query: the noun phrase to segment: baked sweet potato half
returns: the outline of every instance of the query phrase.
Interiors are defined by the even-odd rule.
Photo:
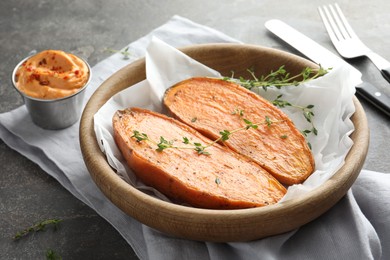
[[[167,90],[164,97],[164,103],[173,117],[192,127],[211,139],[218,139],[222,130],[232,130],[244,127],[248,121],[258,125],[257,129],[251,128],[245,131],[239,131],[230,136],[230,138],[223,143],[232,150],[251,159],[264,168],[283,184],[289,185],[301,183],[314,171],[314,159],[305,139],[285,113],[260,96],[237,84],[220,79],[200,77],[182,81]]]
[[[117,111],[113,118],[114,137],[117,145],[126,160],[128,165],[141,180],[146,184],[157,189],[175,202],[187,204],[196,207],[216,209],[233,209],[257,207],[273,204],[277,202],[284,196],[286,189],[271,175],[257,164],[245,157],[240,155],[221,145],[215,144],[207,148],[209,155],[200,153],[193,149],[193,143],[207,144],[212,141],[195,130],[177,120],[155,112],[138,108],[130,108],[125,110]],[[161,141],[161,137],[171,145],[180,148],[170,148],[159,150],[157,144]]]

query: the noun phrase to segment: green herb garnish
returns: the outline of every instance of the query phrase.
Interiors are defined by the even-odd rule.
[[[220,137],[209,143],[205,145],[197,142],[192,142],[186,137],[182,137],[182,143],[190,145],[185,147],[178,146],[174,146],[174,140],[170,141],[166,140],[164,137],[160,136],[159,142],[154,141],[149,138],[147,134],[141,133],[137,130],[133,130],[133,134],[131,137],[136,139],[138,143],[142,141],[147,141],[157,146],[156,150],[160,152],[164,150],[169,148],[174,149],[190,149],[195,150],[198,154],[207,155],[211,154],[205,150],[209,147],[213,146],[216,143],[222,141],[227,141],[231,135],[239,131],[247,130],[251,128],[257,129],[260,124],[263,124],[271,127],[272,124],[281,121],[273,121],[266,115],[264,122],[260,123],[253,123],[247,119],[243,119],[245,126],[234,130],[228,131],[230,130],[224,130],[220,131]]]
[[[62,257],[57,253],[51,249],[48,249],[46,252],[46,259],[49,260],[62,260]]]
[[[236,114],[242,117],[244,114],[244,110],[242,110],[237,108],[236,107],[232,113],[230,114],[235,115],[236,115]]]
[[[129,50],[129,47],[124,48],[126,49],[120,50],[115,50],[110,48],[106,48],[106,51],[108,51],[112,53],[119,53],[123,55],[123,59],[126,60],[130,59],[131,54]]]
[[[163,150],[168,148],[172,148],[173,141],[167,141],[164,137],[160,136],[160,141],[161,142],[157,143],[157,148],[158,146],[157,150],[159,151],[163,151]]]
[[[311,123],[311,129],[306,129],[300,132],[305,136],[306,136],[311,133],[312,133],[317,136],[318,132],[318,131],[314,125],[313,121],[314,113],[313,111],[314,105],[310,104],[306,106],[301,106],[293,104],[287,101],[281,99],[282,95],[278,95],[276,99],[272,101],[273,104],[281,108],[288,107],[293,107],[301,110],[303,115],[307,122]]]
[[[44,231],[46,226],[51,225],[53,225],[55,231],[58,227],[58,224],[63,220],[57,219],[49,219],[38,223],[19,232],[17,232],[13,238],[14,240],[18,240],[24,237],[33,232],[35,232]]]
[[[262,88],[265,92],[270,87],[276,87],[278,90],[285,86],[297,86],[301,84],[322,76],[326,74],[331,69],[325,69],[321,66],[317,69],[310,68],[306,67],[298,75],[292,76],[287,72],[284,66],[280,66],[278,70],[272,71],[267,75],[258,77],[255,75],[254,71],[249,69],[247,71],[251,74],[252,79],[246,79],[242,77],[238,78],[234,78],[232,73],[232,77],[225,77],[224,80],[236,83],[250,90],[254,88]],[[309,105],[305,107],[292,104],[289,102],[281,99],[282,95],[279,95],[276,99],[272,101],[273,104],[281,108],[289,106],[298,109],[302,110],[302,113],[307,122],[311,124],[311,129],[306,129],[300,132],[306,137],[310,133],[317,135],[318,131],[314,125],[313,121],[314,113],[313,111],[314,105]],[[238,114],[239,110],[233,112]]]
[[[266,91],[270,87],[275,87],[278,89],[285,86],[296,86],[298,85],[319,77],[324,75],[329,71],[321,67],[317,69],[307,67],[302,70],[302,72],[296,75],[292,76],[286,70],[284,66],[280,66],[278,70],[272,71],[267,75],[263,75],[259,77],[256,76],[253,70],[249,69],[247,71],[251,74],[252,79],[246,79],[242,77],[238,78],[230,77],[225,77],[224,80],[240,84],[242,86],[248,89],[258,88],[262,88]]]
[[[329,71],[321,67],[318,69],[306,68],[302,70],[302,72],[294,76],[291,76],[282,65],[277,71],[271,71],[268,75],[259,77],[256,76],[253,70],[248,70],[252,77],[252,79],[245,79],[241,76],[238,80],[232,76],[223,78],[224,80],[237,83],[248,89],[257,88],[262,88],[266,91],[270,87],[275,87],[279,89],[284,86],[298,85],[319,77],[324,75]],[[159,142],[150,140],[147,134],[134,130],[132,138],[136,138],[138,142],[145,141],[149,141],[157,146],[157,151],[162,151],[169,148],[180,149],[194,149],[198,154],[209,155],[209,154],[205,149],[221,141],[227,141],[233,133],[238,131],[247,130],[251,128],[257,129],[259,124],[264,124],[270,127],[276,122],[271,120],[267,115],[263,123],[254,123],[244,118],[245,126],[234,130],[224,130],[220,131],[220,137],[208,144],[204,145],[200,143],[191,143],[189,139],[183,136],[183,143],[191,146],[183,147],[173,146],[174,141],[169,141],[161,136]],[[314,105],[309,105],[305,107],[294,105],[287,101],[281,99],[282,95],[279,95],[272,103],[280,108],[290,106],[296,108],[301,109],[305,118],[311,125],[311,129],[308,129],[301,131],[304,136],[306,136],[310,133],[317,135],[318,132],[313,123],[312,119],[314,115],[313,109]],[[236,107],[232,113],[234,115],[236,114],[243,118],[244,115],[244,111]],[[190,122],[196,122],[197,117],[193,117]],[[280,137],[283,139],[287,138],[287,134]],[[308,144],[310,148],[312,146]]]
[[[135,130],[133,132],[133,136],[130,137],[134,138],[133,137],[137,139],[138,142],[145,141],[143,140],[147,140],[149,139],[147,135],[144,133],[140,133],[139,131]]]

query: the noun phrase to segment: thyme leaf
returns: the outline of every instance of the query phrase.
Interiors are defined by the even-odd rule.
[[[186,144],[190,144],[190,142],[188,138],[187,137],[183,137],[183,143]]]
[[[247,130],[251,128],[256,129],[258,128],[258,124],[255,124],[250,121],[246,119],[243,119],[246,125],[245,129],[247,129]],[[265,121],[267,125],[268,125],[267,121],[270,120],[267,115],[265,118]],[[268,118],[268,120],[266,119]]]
[[[230,114],[235,115],[237,114],[242,117],[244,114],[244,110],[243,110],[236,108],[235,108],[233,112]]]
[[[148,140],[148,136],[144,133],[140,133],[139,131],[135,130],[133,132],[133,136],[130,137],[134,138],[133,137],[137,139],[138,142],[145,141],[143,140]]]
[[[265,118],[265,122],[268,127],[271,127],[272,122],[270,118],[267,116]]]
[[[221,140],[224,141],[228,140],[231,134],[231,132],[227,130],[222,130],[224,131],[220,131],[221,136]]]
[[[194,149],[198,154],[209,155],[210,155],[210,153],[204,150],[207,148],[207,147],[200,144],[198,145],[196,145]]]
[[[168,148],[172,148],[173,141],[168,141],[162,136],[160,136],[160,141],[161,142],[157,143],[157,147],[159,147],[155,150],[162,151],[163,151],[163,150]]]

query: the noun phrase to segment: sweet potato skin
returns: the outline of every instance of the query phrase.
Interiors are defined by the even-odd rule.
[[[172,118],[147,110],[135,108],[117,111],[113,118],[114,138],[128,165],[145,184],[155,188],[176,202],[187,204],[195,207],[215,209],[233,209],[257,207],[273,204],[279,201],[284,195],[286,191],[285,187],[258,165],[245,157],[241,156],[218,144],[208,148],[210,155],[198,154],[194,149],[167,149],[158,152],[155,145],[147,141],[139,141],[131,137],[134,130],[147,134],[151,140],[159,140],[161,135],[168,140],[177,140],[174,144],[182,147],[186,145],[181,142],[183,136],[193,141],[205,144],[211,141],[190,127]]]
[[[221,130],[233,130],[245,126],[244,118],[254,123],[260,123],[258,129],[237,132],[233,135],[224,144],[234,151],[251,159],[263,167],[282,183],[286,185],[301,184],[314,170],[314,159],[305,139],[289,118],[284,113],[262,97],[236,84],[221,79],[198,77],[182,81],[167,90],[164,97],[164,104],[172,116],[194,128],[211,139],[219,138]],[[273,123],[269,125],[264,123],[267,116]]]

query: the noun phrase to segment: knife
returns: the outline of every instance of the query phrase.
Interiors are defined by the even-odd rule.
[[[311,39],[280,20],[273,19],[265,22],[265,27],[270,31],[290,45],[310,59],[325,68],[332,67],[338,64],[345,64],[351,68],[356,73],[361,77],[361,72],[336,55]],[[356,91],[358,95],[366,100],[386,114],[388,116],[390,116],[390,97],[371,84],[366,82],[363,82],[356,87]]]

